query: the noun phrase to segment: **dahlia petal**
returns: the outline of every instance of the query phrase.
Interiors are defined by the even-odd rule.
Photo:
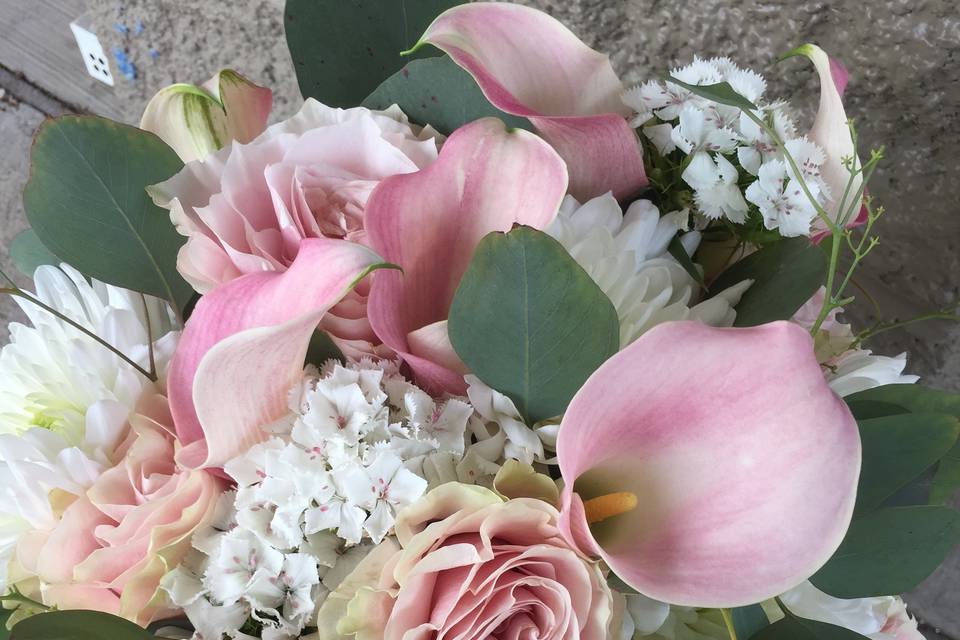
[[[258,427],[277,419],[285,410],[287,392],[299,378],[309,339],[324,313],[344,296],[362,276],[379,265],[379,256],[364,247],[341,240],[305,239],[299,253],[287,271],[249,274],[219,287],[201,299],[187,323],[170,367],[168,386],[170,405],[180,441],[186,445],[177,458],[190,467],[218,466],[263,437]]]
[[[381,182],[366,205],[366,225],[369,243],[384,259],[401,267],[403,272],[379,272],[373,279],[368,306],[369,321],[378,337],[410,365],[419,383],[436,392],[465,393],[462,373],[450,368],[448,358],[438,358],[429,348],[416,353],[413,348],[427,345],[418,333],[410,343],[410,334],[446,319],[452,298],[479,241],[491,231],[507,232],[515,223],[544,229],[553,219],[566,190],[568,176],[562,160],[545,142],[525,131],[508,132],[499,120],[486,118],[460,128],[447,140],[436,162],[416,173],[394,176]],[[430,343],[436,346],[435,328]]]
[[[581,201],[611,190],[619,198],[631,195],[647,184],[641,150],[637,137],[624,118],[630,112],[621,101],[622,85],[605,55],[591,49],[558,21],[544,13],[521,5],[478,2],[454,7],[441,14],[428,28],[418,44],[429,43],[443,50],[459,65],[470,73],[493,105],[510,114],[527,117],[566,161],[570,171],[570,192]]]
[[[845,534],[853,509],[860,464],[860,445],[857,425],[844,403],[829,390],[814,356],[810,336],[801,328],[784,321],[747,329],[715,329],[692,321],[660,324],[604,364],[574,397],[561,425],[557,446],[560,469],[568,482],[563,498],[565,535],[576,543],[577,534],[590,536],[613,571],[645,596],[680,605],[727,608],[758,602],[789,589],[810,576],[831,556]],[[587,527],[579,500],[619,491],[632,491],[640,501],[636,509]]]

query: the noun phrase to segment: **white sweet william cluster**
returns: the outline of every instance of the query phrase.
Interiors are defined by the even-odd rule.
[[[344,366],[330,361],[320,370],[308,366],[300,384],[290,392],[290,414],[264,428],[271,437],[225,465],[224,471],[236,482],[237,489],[224,495],[213,523],[193,537],[194,551],[186,562],[165,577],[162,585],[175,605],[183,608],[196,630],[195,639],[257,637],[275,640],[297,637],[310,622],[316,608],[369,551],[391,532],[397,511],[417,501],[431,487],[450,481],[489,484],[506,458],[542,461],[553,434],[548,426],[538,434],[523,424],[510,400],[469,375],[469,399],[451,398],[436,400],[401,376],[394,363],[365,361]]]
[[[831,194],[821,176],[820,167],[825,159],[824,151],[805,137],[799,137],[783,102],[765,103],[762,98],[767,83],[758,73],[740,68],[727,58],[695,59],[691,65],[673,70],[672,76],[688,84],[707,85],[725,82],[759,108],[754,114],[771,124],[796,163],[798,172],[794,172],[775,143],[759,125],[738,108],[707,100],[678,85],[669,82],[649,81],[626,91],[623,101],[637,112],[633,122],[665,157],[677,151],[683,159],[681,178],[691,189],[699,213],[709,220],[724,218],[734,223],[747,222],[751,203],[756,206],[767,230],[777,229],[784,236],[808,235],[816,211],[799,181],[804,181],[811,196],[823,203]]]

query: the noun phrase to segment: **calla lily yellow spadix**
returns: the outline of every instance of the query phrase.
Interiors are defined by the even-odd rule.
[[[857,425],[844,403],[827,387],[813,353],[810,335],[798,326],[783,322],[742,329],[716,329],[693,322],[669,322],[655,328],[609,360],[591,376],[572,401],[562,421],[556,448],[564,483],[561,526],[569,541],[586,553],[602,557],[619,577],[645,596],[680,605],[706,607],[733,607],[758,602],[786,591],[806,579],[829,559],[845,534],[853,511],[860,466],[860,443]]]

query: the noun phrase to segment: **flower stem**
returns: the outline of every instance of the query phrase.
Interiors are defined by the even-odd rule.
[[[727,608],[721,608],[720,611],[727,629],[730,639],[731,640],[738,640],[735,628],[733,621],[732,614],[731,610]]]

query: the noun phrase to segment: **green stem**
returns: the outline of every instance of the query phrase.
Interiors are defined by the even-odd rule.
[[[11,287],[0,289],[0,293],[4,293],[22,298],[41,308],[71,326],[80,331],[115,354],[134,368],[152,382],[157,382],[157,377],[155,373],[146,370],[115,347],[81,325],[57,310],[47,305],[14,285],[15,286]],[[9,282],[9,277],[4,276]]]
[[[146,325],[148,344],[149,370],[153,380],[157,380],[157,373],[154,347],[154,343],[151,320],[149,313],[149,306],[147,302],[145,294],[140,293],[140,297],[143,305]]]
[[[45,611],[50,611],[51,607],[30,598],[24,595],[14,587],[11,593],[0,596],[0,601],[5,602],[13,601],[37,607]]]
[[[853,344],[857,345],[879,334],[895,329],[900,328],[919,322],[934,320],[946,320],[956,322],[960,322],[960,314],[943,311],[941,312],[933,312],[912,318],[906,320],[879,324],[858,334]]]
[[[732,614],[731,610],[726,608],[721,608],[720,611],[727,629],[730,639],[731,640],[738,640],[735,628],[733,621]]]

